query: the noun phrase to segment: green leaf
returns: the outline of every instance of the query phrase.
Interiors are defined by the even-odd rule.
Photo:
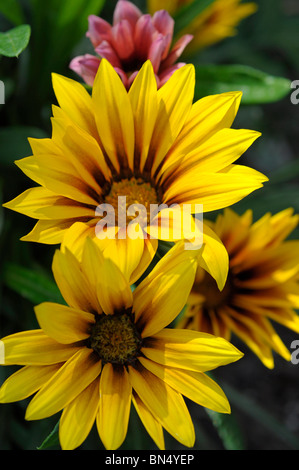
[[[175,21],[175,35],[189,25],[194,18],[200,15],[204,11],[212,4],[216,1],[214,0],[194,0],[194,1],[179,9],[179,11],[173,16]]]
[[[20,4],[21,3],[17,0],[0,0],[0,13],[4,16],[15,25],[21,25],[24,21],[24,17]]]
[[[56,283],[40,272],[36,272],[31,269],[9,262],[4,265],[2,275],[4,284],[16,292],[21,296],[32,302],[35,305],[39,304],[45,301],[60,303],[65,303],[59,290]]]
[[[291,81],[285,78],[273,76],[251,67],[242,65],[196,65],[196,85],[195,94],[197,99],[201,98],[208,95],[216,94],[233,91],[243,91],[242,104],[262,104],[275,102],[280,100],[287,96],[291,91]]]
[[[26,48],[29,42],[31,31],[30,25],[20,25],[4,33],[0,33],[0,54],[9,57],[18,57],[21,52]]]
[[[60,449],[59,438],[59,421],[58,421],[54,428],[48,436],[47,436],[39,447],[37,447],[37,450],[43,450],[50,449],[54,447]]]
[[[223,445],[226,450],[245,450],[245,442],[243,434],[241,431],[235,418],[232,414],[230,415],[220,413],[207,409],[205,409],[219,435]]]

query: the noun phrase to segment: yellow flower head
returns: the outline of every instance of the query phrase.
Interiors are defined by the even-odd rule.
[[[193,35],[193,39],[187,49],[190,54],[204,48],[208,47],[230,36],[234,36],[237,32],[236,28],[243,19],[256,12],[257,8],[257,4],[252,2],[242,4],[242,0],[215,0],[211,5],[204,10],[202,14],[198,15],[180,34],[186,34],[186,32]],[[167,10],[172,16],[181,8],[193,2],[202,1],[200,0],[148,0],[148,8],[151,13],[162,8]]]
[[[53,85],[59,105],[53,107],[52,138],[29,140],[34,154],[16,162],[25,174],[39,185],[26,191],[4,206],[39,220],[33,229],[23,240],[44,243],[65,245],[80,257],[84,240],[87,235],[96,240],[109,256],[118,256],[118,261],[126,264],[128,252],[133,275],[138,278],[138,269],[151,261],[156,250],[158,237],[171,241],[189,239],[184,230],[159,231],[169,217],[170,207],[174,206],[187,215],[196,211],[196,204],[202,204],[204,211],[211,211],[231,205],[262,186],[267,177],[248,167],[233,164],[261,134],[255,131],[230,129],[241,100],[240,91],[206,97],[193,104],[195,74],[193,65],[187,65],[176,71],[163,87],[158,90],[151,62],[146,62],[134,81],[128,93],[113,67],[103,58],[98,71],[91,97],[82,84],[59,75],[53,75]],[[99,224],[107,221],[106,206],[112,207],[115,216],[108,228],[99,231]],[[145,208],[144,225],[138,218],[138,224],[132,216],[138,206]],[[159,212],[153,217],[149,217],[149,207],[159,205]],[[204,241],[208,245],[213,236],[207,236]],[[120,199],[125,201],[120,210],[118,203]],[[220,264],[226,269],[225,263]]]
[[[221,388],[204,373],[209,370],[238,360],[243,356],[237,349],[224,339],[201,333],[166,328],[181,311],[192,286],[197,266],[196,257],[193,251],[185,250],[182,242],[175,245],[133,292],[126,277],[111,260],[105,259],[95,243],[88,238],[85,242],[81,264],[70,251],[56,251],[53,262],[53,273],[67,305],[44,303],[36,307],[35,312],[41,329],[22,332],[3,338],[0,344],[4,365],[20,365],[24,366],[6,380],[0,390],[0,402],[4,403],[18,401],[35,394],[28,406],[25,417],[29,420],[42,419],[62,411],[59,426],[59,435],[62,449],[70,450],[78,447],[86,439],[95,421],[101,441],[107,449],[116,449],[122,444],[126,436],[132,402],[147,431],[160,449],[164,448],[163,427],[185,446],[193,446],[195,438],[193,424],[182,395],[201,405],[222,413],[230,413],[229,403]]]
[[[199,268],[197,272],[196,279],[187,302],[188,306],[184,317],[179,326],[219,335],[229,340],[232,333],[239,337],[259,358],[266,367],[274,368],[273,350],[287,360],[291,360],[291,355],[272,326],[271,319],[299,334],[299,315],[293,310],[299,308],[299,240],[285,240],[298,224],[299,216],[293,214],[293,209],[288,209],[273,216],[269,213],[256,222],[252,224],[252,211],[247,211],[241,217],[230,209],[226,209],[211,225],[225,246],[229,256],[229,271],[227,281],[223,290],[219,290],[211,276]]]

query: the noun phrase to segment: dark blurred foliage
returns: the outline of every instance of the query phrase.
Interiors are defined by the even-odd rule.
[[[6,102],[0,108],[0,202],[6,202],[31,186],[32,182],[14,165],[14,160],[30,155],[27,137],[50,137],[51,104],[56,104],[51,84],[51,73],[55,72],[78,79],[67,67],[70,59],[84,51],[91,51],[89,42],[85,37],[88,13],[100,14],[101,1],[61,0],[25,0],[17,2],[21,8],[22,16],[14,23],[0,15],[0,30],[4,31],[21,22],[29,24],[32,29],[29,47],[17,58],[0,57],[0,79],[5,82]],[[236,340],[235,344],[246,354],[238,363],[214,371],[213,376],[228,394],[232,407],[232,416],[221,419],[190,403],[197,434],[196,449],[215,449],[234,448],[264,450],[299,449],[299,367],[275,356],[276,368],[271,371],[267,370],[252,353]],[[240,213],[252,207],[256,220],[268,211],[274,213],[291,206],[299,212],[299,168],[298,151],[299,105],[292,104],[289,96],[274,103],[242,105],[233,127],[260,130],[263,135],[244,156],[241,161],[265,173],[271,180],[265,187],[233,206]],[[55,247],[22,242],[19,238],[32,230],[33,220],[0,207],[0,250],[1,262],[0,337],[20,331],[37,327],[33,307],[42,297],[50,300],[59,298],[52,279],[51,264]],[[239,64],[253,67],[272,75],[287,78],[291,81],[299,80],[299,4],[297,0],[257,0],[260,11],[240,24],[239,34],[204,51],[192,60],[194,64]],[[59,418],[55,416],[42,421],[28,422],[23,419],[28,401],[0,406],[0,450],[35,450],[53,429]],[[155,449],[154,443],[146,435],[139,420],[132,414],[129,433],[123,449]],[[95,428],[81,449],[102,449]],[[276,328],[288,348],[298,335],[278,326]],[[108,0],[100,15],[110,21],[116,1]],[[0,383],[16,369],[12,367],[0,367]],[[180,449],[179,444],[167,435],[167,449]],[[135,1],[140,6],[145,10],[145,1]],[[298,229],[291,235],[298,238]]]

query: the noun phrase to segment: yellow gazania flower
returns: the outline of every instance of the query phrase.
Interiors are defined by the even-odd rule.
[[[193,104],[195,74],[193,65],[187,65],[175,72],[165,85],[157,91],[157,85],[151,63],[147,61],[137,76],[128,93],[113,67],[103,58],[97,74],[91,96],[82,85],[75,81],[58,75],[53,74],[53,84],[59,107],[54,106],[52,120],[53,132],[51,139],[29,139],[34,155],[15,162],[23,172],[39,185],[26,191],[4,206],[33,218],[39,219],[34,228],[23,240],[52,244],[63,243],[80,257],[84,240],[87,235],[97,240],[108,257],[118,255],[118,262],[126,265],[128,258],[134,278],[138,278],[140,270],[150,262],[157,248],[157,236],[164,237],[155,230],[163,225],[169,214],[169,207],[174,204],[183,211],[195,211],[195,204],[202,204],[205,211],[211,211],[231,205],[262,186],[267,177],[248,167],[233,164],[261,134],[255,131],[230,129],[242,98],[240,91],[207,97]],[[117,216],[118,200],[120,196],[126,197],[126,209],[137,203],[148,209],[153,204],[166,205],[147,227],[146,236],[133,240],[131,224],[125,225],[131,232],[131,237],[124,235],[122,221],[116,218],[115,226],[110,227],[113,233],[121,229],[123,239],[110,239],[99,240],[96,229],[101,217],[97,210],[99,204],[108,204],[114,208]],[[207,262],[219,241],[204,228],[204,243],[209,246],[203,255],[203,260]],[[189,238],[181,230],[165,235],[168,242]],[[222,272],[216,273],[218,282],[222,285],[227,269],[227,261],[223,252]]]
[[[1,342],[5,366],[15,364],[24,366],[6,380],[0,390],[0,402],[5,403],[24,399],[36,393],[26,409],[26,419],[31,420],[42,419],[62,411],[59,426],[59,435],[62,449],[70,450],[78,447],[86,439],[95,421],[101,441],[107,449],[116,449],[122,444],[126,436],[132,401],[147,431],[160,449],[164,449],[163,427],[183,445],[193,447],[195,438],[193,424],[182,395],[201,405],[222,413],[230,413],[229,403],[221,388],[204,373],[209,370],[239,360],[243,354],[224,339],[191,331],[181,331],[165,327],[170,324],[183,307],[193,282],[197,266],[196,257],[191,250],[185,250],[182,242],[175,245],[133,292],[126,277],[112,261],[104,257],[98,247],[88,238],[85,244],[81,263],[70,251],[56,251],[53,262],[53,273],[67,305],[44,303],[35,308],[35,312],[41,329],[22,332],[3,338]]]
[[[273,350],[287,360],[291,359],[290,353],[281,340],[272,325],[272,320],[299,334],[299,317],[295,310],[299,308],[299,240],[285,240],[298,224],[299,216],[294,214],[291,208],[272,216],[268,213],[253,224],[251,209],[240,216],[230,209],[226,209],[211,225],[227,249],[229,256],[229,275],[224,289],[220,292],[211,276],[198,269],[195,282],[188,300],[185,315],[179,324],[180,328],[188,328],[218,335],[230,340],[232,333],[240,338],[259,358],[266,367],[274,368]]]
[[[248,3],[241,3],[242,0],[216,0],[208,7],[187,26],[180,34],[184,34],[187,32],[195,37],[188,46],[187,51],[191,53],[210,46],[228,37],[233,36],[237,33],[236,26],[244,19],[257,11],[257,4],[252,2]],[[195,1],[202,1],[200,0],[148,0],[148,8],[151,14],[156,11],[162,8],[167,10],[172,16],[182,7]]]

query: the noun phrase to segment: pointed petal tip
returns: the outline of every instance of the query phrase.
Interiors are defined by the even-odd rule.
[[[219,277],[216,279],[215,280],[217,284],[217,286],[220,292],[221,291],[224,289],[224,288],[226,284],[227,280],[228,272],[228,268],[226,273],[227,274],[225,274],[220,277]]]
[[[234,354],[235,359],[232,361],[234,362],[239,360],[243,358],[245,354],[239,350],[239,349],[232,345],[231,344],[232,348],[232,351]]]
[[[195,78],[195,68],[194,64],[186,64],[184,65],[178,70],[181,71],[182,74],[183,72],[184,71],[190,74],[193,74]]]
[[[30,413],[30,408],[29,411],[27,407],[25,414],[25,417],[24,417],[26,421],[29,421],[34,420],[39,418],[32,417],[32,413]]]
[[[31,241],[30,236],[29,238],[29,234],[26,235],[20,238],[20,241]]]
[[[118,76],[117,72],[116,71],[109,61],[104,57],[102,57],[100,62],[97,73],[95,79],[96,82],[97,77],[104,72],[113,74]]]
[[[223,414],[231,414],[231,407],[229,401],[227,400],[226,406],[227,404],[226,408],[225,408],[220,412]]]
[[[55,72],[52,72],[51,75],[52,84],[60,78],[63,76]]]

